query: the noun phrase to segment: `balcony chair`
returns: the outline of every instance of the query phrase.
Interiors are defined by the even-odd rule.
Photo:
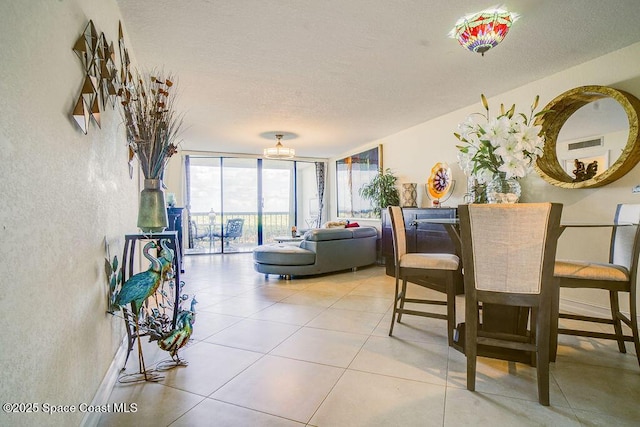
[[[402,315],[405,314],[447,320],[447,333],[449,346],[453,345],[453,335],[456,321],[455,300],[456,291],[455,286],[455,278],[461,274],[460,261],[457,255],[446,253],[407,253],[407,248],[405,224],[402,209],[398,206],[389,206],[388,210],[391,221],[394,253],[395,277],[395,294],[389,336],[392,336],[395,321],[401,323]],[[419,277],[427,281],[416,285],[435,290],[446,294],[446,300],[435,300],[411,298],[407,298],[407,280],[412,277]],[[446,306],[446,314],[432,311],[421,311],[405,308],[405,303]],[[402,279],[402,289],[398,286]]]
[[[636,286],[638,262],[640,251],[640,204],[618,204],[612,229],[608,263],[566,260],[556,260],[555,271],[559,288],[578,288],[601,289],[609,292],[611,318],[606,318],[587,315],[578,315],[559,312],[559,292],[555,294],[552,324],[551,360],[555,361],[557,350],[557,334],[563,334],[613,340],[617,341],[620,353],[626,353],[625,340],[634,343],[637,360],[640,365],[640,343],[638,331],[636,300],[637,302]],[[612,325],[614,333],[595,332],[579,329],[558,328],[558,318]],[[630,313],[629,318],[619,310],[619,292],[628,293]],[[622,321],[631,329],[631,335],[623,334]]]
[[[191,227],[191,236],[193,243],[194,241],[194,246],[206,239],[210,238],[210,233],[208,229],[199,227],[194,220],[190,221]]]
[[[233,218],[226,221],[226,225],[223,226],[222,232],[213,232],[213,239],[223,239],[225,247],[229,248],[231,240],[236,240],[243,235],[243,229],[244,219],[240,218]]]
[[[554,266],[562,205],[547,203],[521,203],[523,204],[461,205],[459,210],[463,257],[465,292],[465,352],[467,359],[467,390],[475,391],[478,344],[532,352],[532,360],[537,368],[538,396],[540,404],[549,406],[549,342],[551,311],[554,288]],[[531,331],[525,335],[485,331],[479,321],[479,303],[496,304],[531,308]]]

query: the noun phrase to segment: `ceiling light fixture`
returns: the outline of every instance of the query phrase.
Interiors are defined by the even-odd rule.
[[[449,36],[458,40],[461,46],[473,52],[481,53],[483,57],[485,52],[499,44],[505,37],[513,23],[519,18],[518,14],[499,8],[492,8],[464,16],[457,21],[453,29],[450,31]]]
[[[295,157],[295,150],[291,148],[284,147],[281,142],[282,137],[283,139],[283,134],[276,134],[275,136],[277,141],[276,146],[267,148],[264,149],[264,156],[269,159],[287,159]]]

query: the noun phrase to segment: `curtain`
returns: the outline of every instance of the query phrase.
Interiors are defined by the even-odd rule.
[[[326,166],[324,162],[315,162],[318,199],[318,210],[317,227],[321,227],[322,221],[322,216],[324,203],[323,202],[325,186],[325,170]]]
[[[193,236],[191,212],[191,205],[190,194],[191,196],[190,188],[191,184],[190,175],[190,156],[186,154],[185,159],[185,191],[186,193],[184,198],[185,202],[185,206],[187,211],[188,237],[188,248],[193,248]]]

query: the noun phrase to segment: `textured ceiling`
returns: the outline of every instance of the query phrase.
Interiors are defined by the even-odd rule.
[[[640,41],[640,0],[513,0],[503,5],[521,16],[502,43],[482,56],[464,50],[447,34],[459,16],[494,5],[489,2],[465,0],[246,0],[117,0],[123,16],[126,42],[142,69],[160,68],[178,76],[179,106],[185,115],[182,149],[257,154],[265,147],[276,143],[261,136],[264,132],[281,131],[297,134],[297,138],[283,141],[303,157],[330,157],[478,101],[480,92],[492,96]]]

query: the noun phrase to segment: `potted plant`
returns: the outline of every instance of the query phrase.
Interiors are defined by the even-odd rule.
[[[399,205],[399,193],[396,186],[397,177],[394,176],[390,169],[386,169],[375,176],[370,183],[363,185],[359,190],[360,196],[372,202],[374,214],[379,218],[381,217],[381,210],[386,208],[389,206],[395,206]]]

